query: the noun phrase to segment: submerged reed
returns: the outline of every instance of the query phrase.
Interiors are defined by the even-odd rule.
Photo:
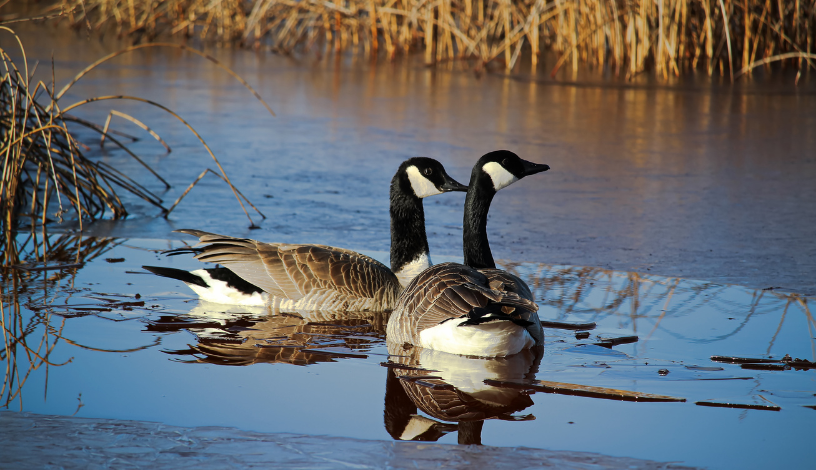
[[[423,52],[428,64],[454,60],[476,60],[479,68],[494,61],[509,70],[516,65],[522,50],[529,50],[533,66],[544,48],[561,54],[553,73],[568,61],[574,69],[582,61],[629,76],[651,69],[661,76],[699,68],[729,75],[732,79],[756,67],[780,60],[811,65],[816,28],[816,5],[813,1],[749,0],[305,0],[128,0],[62,0],[55,8],[68,12],[72,25],[99,31],[114,28],[118,34],[137,41],[162,35],[180,35],[240,43],[257,47],[265,45],[282,52],[326,46],[338,51],[358,47],[373,55],[383,49],[389,58],[399,53]]]

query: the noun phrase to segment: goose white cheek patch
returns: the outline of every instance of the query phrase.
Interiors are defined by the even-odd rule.
[[[406,171],[413,189],[417,197],[422,198],[430,196],[437,195],[442,193],[433,183],[420,173],[417,167],[412,165],[408,167]]]
[[[492,179],[495,191],[497,191],[517,181],[519,179],[498,163],[494,162],[489,162],[483,166],[483,169]]]

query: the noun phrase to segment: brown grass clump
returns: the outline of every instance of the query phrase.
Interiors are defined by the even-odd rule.
[[[21,390],[28,378],[37,368],[64,365],[48,359],[60,340],[78,345],[62,335],[66,316],[83,314],[80,306],[55,306],[51,291],[59,290],[61,280],[68,278],[71,284],[77,269],[120,243],[110,239],[88,239],[77,233],[52,236],[47,233],[48,223],[66,217],[76,218],[81,229],[84,221],[106,216],[117,220],[128,213],[116,190],[125,190],[158,207],[166,217],[195,184],[210,171],[229,184],[242,206],[244,201],[252,205],[230,182],[218,160],[198,133],[173,111],[160,104],[130,96],[100,96],[65,105],[59,100],[76,83],[100,64],[117,56],[143,47],[174,47],[198,54],[223,68],[249,89],[272,114],[271,109],[245,81],[211,57],[182,45],[168,44],[141,44],[109,55],[90,65],[59,91],[55,89],[53,63],[50,87],[41,81],[33,82],[34,69],[30,69],[23,42],[11,29],[0,25],[0,33],[14,38],[13,47],[18,47],[22,60],[14,60],[6,49],[0,46],[0,154],[4,164],[0,185],[0,330],[3,340],[0,356],[6,372],[0,392],[0,408],[18,399],[22,407]],[[74,116],[69,112],[88,103],[108,100],[137,100],[162,109],[184,123],[199,140],[217,165],[219,171],[205,169],[171,207],[165,208],[162,200],[129,177],[106,163],[89,159],[81,151],[88,147],[76,140],[73,126],[96,131],[101,135],[101,143],[113,143],[142,164],[168,188],[167,183],[121,142],[137,138],[110,129],[111,115],[127,120],[146,131],[170,151],[169,146],[151,129],[137,119],[112,109],[105,125],[99,125]],[[110,301],[125,309],[141,302],[126,302],[115,299]],[[35,315],[24,315],[24,311],[32,311]]]
[[[515,68],[522,50],[529,48],[534,66],[542,49],[551,48],[561,56],[552,73],[568,61],[575,68],[582,61],[629,76],[651,69],[663,76],[704,67],[710,75],[716,71],[734,78],[758,66],[781,60],[810,64],[816,33],[816,2],[769,0],[447,0],[220,0],[62,0],[58,7],[69,13],[71,24],[97,31],[114,28],[119,35],[132,37],[136,41],[161,35],[179,35],[224,41],[236,41],[257,47],[264,45],[286,52],[322,44],[336,50],[362,47],[369,55],[384,50],[388,56],[422,50],[428,64],[460,59],[476,60],[480,66],[496,61],[508,70]]]

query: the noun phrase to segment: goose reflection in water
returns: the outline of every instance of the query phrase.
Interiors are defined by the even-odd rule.
[[[515,355],[501,358],[474,358],[416,347],[409,347],[388,342],[389,362],[382,365],[388,368],[386,384],[384,418],[385,430],[396,440],[436,441],[450,432],[458,431],[458,443],[463,444],[481,444],[481,433],[485,420],[492,419],[515,421],[525,421],[535,419],[534,415],[519,415],[515,414],[533,405],[529,390],[491,387],[483,382],[487,379],[506,380],[533,380],[538,369],[543,351],[542,347],[524,350]],[[431,418],[417,414],[418,409]]]
[[[234,307],[202,301],[187,314],[176,316],[165,316],[149,324],[147,329],[153,331],[173,331],[186,330],[196,335],[197,343],[187,349],[164,351],[169,354],[195,357],[187,362],[229,365],[248,365],[256,363],[287,363],[297,365],[307,365],[344,358],[365,357],[364,353],[373,345],[384,341],[385,319],[383,313],[359,312],[321,312],[317,311],[281,312],[262,307]]]

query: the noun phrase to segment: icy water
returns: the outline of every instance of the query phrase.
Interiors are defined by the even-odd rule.
[[[81,243],[63,232],[77,228],[68,224],[52,226],[50,257],[62,264],[87,259],[82,269],[23,271],[24,284],[3,280],[4,323],[12,341],[3,358],[11,366],[4,382],[8,409],[69,416],[157,421],[177,426],[232,426],[245,430],[388,440],[418,436],[444,443],[464,442],[590,452],[715,468],[810,468],[816,456],[812,442],[816,372],[775,363],[749,366],[713,361],[711,356],[816,360],[816,326],[811,313],[816,286],[816,87],[807,74],[796,88],[785,75],[728,86],[705,77],[664,85],[643,78],[632,84],[562,76],[557,84],[522,71],[513,78],[425,68],[412,62],[374,64],[351,57],[317,62],[228,49],[207,51],[253,85],[278,115],[274,118],[232,77],[203,58],[167,48],[138,50],[107,62],[84,78],[62,99],[65,105],[94,96],[129,95],[160,102],[186,119],[211,147],[233,181],[267,217],[249,213],[260,228],[253,231],[229,189],[212,175],[205,178],[165,221],[156,208],[129,197],[130,218],[86,227]],[[458,181],[466,182],[473,162],[486,151],[506,147],[553,170],[519,182],[496,196],[488,225],[494,255],[533,287],[543,320],[588,324],[581,329],[547,328],[544,354],[491,362],[390,349],[383,335],[384,318],[367,315],[298,317],[200,304],[183,284],[144,273],[141,264],[196,268],[196,261],[156,253],[182,244],[174,228],[196,228],[268,241],[320,243],[353,248],[388,262],[388,183],[400,160],[419,154],[438,158]],[[128,121],[113,117],[114,128],[141,138],[130,147],[173,185],[169,190],[109,143],[101,150],[90,132],[80,134],[89,155],[119,167],[171,204],[204,169],[216,166],[197,138],[171,115],[140,102],[102,101],[77,109],[79,116],[103,124],[111,109],[131,115],[155,129],[172,148],[172,154]],[[58,89],[89,63],[123,46],[54,29],[22,28],[25,50],[40,79],[50,80],[49,60],[54,52]],[[426,200],[426,219],[433,260],[439,262],[460,257],[462,194],[447,194]],[[15,40],[0,35],[0,45],[14,55]]]

